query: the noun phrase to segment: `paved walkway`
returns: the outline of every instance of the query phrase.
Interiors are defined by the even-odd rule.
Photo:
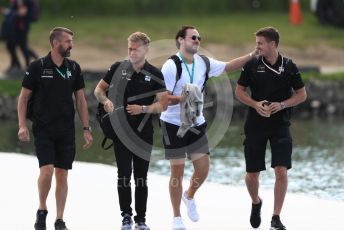
[[[67,226],[72,230],[109,230],[120,229],[121,221],[116,190],[116,168],[110,166],[76,162],[73,169],[70,173],[69,195],[65,215]],[[1,230],[32,230],[38,201],[36,183],[38,172],[38,165],[35,157],[17,154],[0,153],[0,179],[1,183],[0,198],[0,210]],[[193,223],[188,220],[184,206],[181,207],[188,230],[208,230],[221,229],[246,230],[251,229],[248,221],[250,210],[250,201],[245,188],[221,185],[207,182],[198,193],[196,197],[201,218],[198,223]],[[344,210],[344,202],[327,201],[300,195],[288,194],[282,216],[282,220],[289,230],[299,230],[303,229],[322,230],[337,229],[334,224],[342,222]],[[149,174],[149,197],[147,217],[147,222],[153,230],[170,230],[172,213],[168,192],[168,177]],[[260,229],[269,229],[273,200],[273,190],[263,190],[260,194],[264,200],[262,212],[262,225]],[[47,221],[49,230],[53,230],[53,225],[55,213],[54,192],[52,191],[48,199],[49,213]]]

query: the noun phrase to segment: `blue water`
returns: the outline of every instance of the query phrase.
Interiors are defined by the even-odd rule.
[[[292,169],[288,171],[289,181],[288,192],[301,193],[327,199],[344,201],[344,134],[344,124],[343,120],[318,120],[301,120],[295,121],[291,128],[293,137],[294,148],[293,149],[293,165]],[[228,131],[223,141],[211,153],[211,167],[208,180],[225,184],[245,186],[244,180],[245,172],[245,164],[242,143],[243,138],[242,133],[243,121],[238,122],[232,122]],[[266,153],[266,166],[267,170],[261,173],[260,187],[264,188],[273,188],[274,184],[274,170],[270,167],[271,161],[271,153],[269,147]],[[152,167],[153,171],[160,173],[165,175],[169,173],[169,164],[164,160],[157,160]],[[186,168],[186,175],[190,177],[192,170],[192,165],[189,163]],[[155,154],[160,155],[157,151]]]
[[[294,120],[293,124],[291,128],[292,132],[294,147],[293,154],[293,165],[292,169],[288,171],[289,179],[289,183],[288,192],[301,193],[325,199],[344,201],[344,119],[325,120],[312,119],[310,120]],[[243,134],[243,121],[233,121],[230,125],[221,142],[211,151],[211,166],[208,181],[232,185],[240,185],[244,186],[245,166],[242,143],[244,138]],[[78,148],[77,161],[98,162],[114,165],[114,155],[112,150],[105,151],[100,149],[101,133],[96,129],[93,134],[95,140],[94,145],[89,151],[85,152],[81,149],[82,143],[81,132],[77,134],[77,144]],[[0,138],[0,151],[15,152],[23,152],[29,154],[34,154],[33,144],[23,144],[18,142],[16,137],[17,133],[17,124],[13,123],[1,123]],[[150,171],[164,175],[169,175],[169,162],[164,160],[163,149],[156,147],[153,152]],[[261,182],[260,186],[263,188],[273,188],[274,182],[274,173],[270,166],[270,150],[268,149],[266,153],[266,164],[267,170],[261,173]],[[192,164],[187,162],[185,171],[186,177],[190,177],[192,172]],[[157,128],[155,142],[158,146],[161,145],[161,134]]]

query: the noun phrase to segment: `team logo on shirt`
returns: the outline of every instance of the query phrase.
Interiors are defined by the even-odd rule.
[[[68,79],[72,76],[71,71],[67,70],[66,72],[67,78]]]
[[[148,81],[148,83],[151,79],[151,77],[149,76],[145,76],[145,81]]]
[[[280,66],[278,70],[278,71],[282,73],[283,71],[284,73],[284,67],[282,66]]]
[[[265,66],[263,65],[258,65],[257,70],[257,72],[265,72]]]
[[[54,73],[53,69],[44,69],[42,74],[41,77],[42,78],[53,78],[53,73]]]
[[[44,69],[43,71],[43,75],[53,75],[54,71],[53,73],[53,69]]]

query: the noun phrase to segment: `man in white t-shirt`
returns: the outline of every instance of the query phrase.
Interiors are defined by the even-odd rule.
[[[196,125],[189,130],[182,138],[177,137],[177,132],[181,124],[180,115],[180,106],[179,102],[184,99],[181,95],[183,87],[186,83],[196,84],[200,89],[202,89],[206,76],[207,67],[205,62],[200,55],[197,54],[200,44],[201,38],[196,28],[192,26],[183,26],[177,33],[175,38],[178,51],[177,55],[181,61],[182,72],[178,81],[176,77],[177,71],[177,67],[175,63],[172,59],[168,59],[162,67],[162,71],[167,89],[169,93],[169,105],[167,110],[160,115],[164,135],[163,139],[166,159],[170,160],[170,167],[171,173],[169,186],[170,196],[174,214],[173,225],[173,229],[185,229],[183,221],[181,217],[180,208],[181,199],[186,204],[188,216],[191,220],[195,222],[199,220],[199,216],[196,207],[194,196],[196,192],[205,180],[208,174],[210,161],[209,154],[208,140],[206,134],[206,122],[201,109],[200,117],[197,117]],[[223,62],[209,58],[210,66],[208,77],[219,76],[223,73],[238,70],[248,61],[254,56],[255,52],[235,59],[228,62]],[[189,188],[183,193],[182,182],[183,178],[186,153],[188,158],[192,160],[194,169]]]

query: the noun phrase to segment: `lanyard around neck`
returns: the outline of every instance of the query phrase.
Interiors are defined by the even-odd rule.
[[[55,67],[56,71],[60,74],[59,75],[65,79],[66,79],[67,72],[68,72],[68,67],[66,73],[66,74],[64,74],[60,71],[58,67]],[[68,76],[67,75],[67,77],[68,77]]]
[[[262,61],[265,66],[269,69],[275,73],[279,75],[281,75],[282,72],[284,72],[283,63],[283,57],[282,55],[282,60],[281,65],[278,70],[278,71],[274,69],[264,62],[264,58],[262,58]]]
[[[190,79],[190,83],[193,83],[194,73],[194,66],[195,64],[193,59],[192,63],[192,69],[191,74],[189,69],[184,58],[180,52],[179,51],[180,58],[181,56],[182,61],[184,64],[186,68]]]

